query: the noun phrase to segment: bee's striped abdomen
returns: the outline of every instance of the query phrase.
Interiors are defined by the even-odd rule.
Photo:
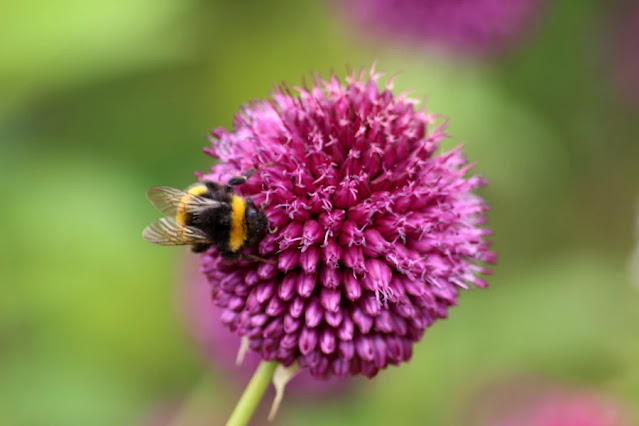
[[[231,211],[230,214],[230,220],[231,222],[229,239],[228,244],[229,251],[236,252],[245,244],[247,237],[246,210],[246,202],[243,198],[232,194],[230,202]]]

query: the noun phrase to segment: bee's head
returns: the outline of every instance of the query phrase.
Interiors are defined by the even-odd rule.
[[[251,199],[247,199],[246,217],[247,225],[248,229],[249,239],[256,240],[259,235],[267,229],[268,225],[268,220],[266,216],[262,211],[258,210],[255,204]]]

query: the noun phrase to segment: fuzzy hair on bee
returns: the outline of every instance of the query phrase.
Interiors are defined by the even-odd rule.
[[[230,260],[239,259],[242,248],[253,246],[268,226],[266,215],[258,209],[252,199],[238,195],[233,191],[233,187],[244,183],[256,170],[252,169],[245,176],[232,177],[225,186],[209,180],[197,183],[184,190],[163,186],[150,188],[147,192],[147,196],[153,205],[166,216],[146,227],[142,235],[147,241],[160,245],[191,245],[194,252],[203,252],[213,245],[217,248],[223,258]],[[257,260],[261,259],[251,256]]]

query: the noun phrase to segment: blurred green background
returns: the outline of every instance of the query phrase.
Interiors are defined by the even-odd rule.
[[[604,41],[608,3],[593,0],[553,2],[527,42],[506,56],[486,61],[445,58],[414,49],[376,45],[360,37],[322,1],[222,1],[116,0],[109,2],[70,0],[8,0],[0,5],[0,184],[4,201],[0,210],[0,425],[138,425],[159,407],[178,404],[199,386],[199,402],[184,405],[202,413],[202,424],[221,424],[240,394],[240,387],[217,375],[201,386],[207,368],[185,333],[176,298],[182,250],[155,247],[141,239],[141,230],[159,215],[145,199],[145,189],[157,185],[184,187],[193,181],[193,171],[207,170],[212,160],[200,152],[210,128],[228,126],[241,103],[266,96],[274,83],[298,84],[309,71],[345,76],[347,67],[362,67],[378,60],[378,68],[391,74],[402,71],[394,87],[425,99],[429,110],[450,117],[448,149],[463,141],[469,157],[492,183],[481,192],[492,206],[489,218],[500,259],[489,289],[465,293],[448,320],[436,323],[414,351],[414,361],[361,382],[348,396],[334,400],[285,402],[275,424],[300,425],[460,425],[463,411],[484,383],[522,373],[541,375],[560,382],[600,389],[633,405],[639,404],[639,291],[627,280],[627,258],[636,241],[633,229],[639,178],[639,110],[618,100],[609,80]]]

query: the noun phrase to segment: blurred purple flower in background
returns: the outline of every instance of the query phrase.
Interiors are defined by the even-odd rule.
[[[343,0],[335,3],[364,31],[388,39],[399,39],[409,42],[424,43],[430,46],[444,49],[476,53],[491,53],[500,51],[511,46],[520,40],[531,24],[545,0]]]
[[[220,319],[233,331],[250,339],[250,347],[266,360],[277,360],[286,366],[298,361],[301,367],[322,378],[362,374],[371,377],[389,364],[397,365],[411,358],[412,346],[435,320],[446,317],[448,308],[457,303],[458,290],[487,284],[477,275],[491,272],[480,265],[484,262],[493,263],[497,260],[484,237],[491,233],[483,227],[487,205],[471,192],[487,183],[480,176],[464,177],[471,167],[458,147],[445,153],[434,155],[445,137],[444,124],[435,127],[436,116],[415,110],[415,102],[404,95],[394,97],[389,84],[380,90],[377,75],[372,71],[351,74],[343,85],[334,75],[328,82],[315,77],[311,88],[296,89],[300,95],[293,95],[288,88],[277,89],[269,100],[253,102],[236,115],[233,132],[221,128],[212,132],[212,148],[205,151],[221,161],[204,177],[219,182],[257,166],[258,172],[237,190],[261,205],[270,222],[270,230],[257,247],[260,256],[274,262],[224,262],[213,248],[203,255],[201,265],[213,289],[214,303],[223,309]]]
[[[469,424],[475,426],[631,426],[626,408],[620,402],[593,390],[564,386],[534,378],[519,378],[485,388],[473,401],[474,406],[469,413]]]
[[[639,105],[639,4],[635,1],[622,2],[614,12],[609,24],[609,42],[607,50],[610,56],[609,61],[611,65],[614,83],[618,93],[621,97],[634,104]]]
[[[231,378],[236,378],[240,386],[244,386],[257,367],[261,359],[257,353],[249,351],[241,365],[236,365],[236,359],[240,346],[241,338],[230,330],[220,322],[221,309],[213,305],[211,294],[211,287],[208,283],[205,276],[199,271],[199,264],[193,260],[185,262],[184,275],[179,285],[181,305],[188,331],[200,350],[213,368]],[[317,380],[311,377],[308,371],[303,371],[288,385],[292,396],[313,396],[341,394],[353,385],[352,380],[335,378],[327,380]]]
[[[555,390],[543,395],[536,400],[530,402],[529,406],[505,419],[493,424],[495,426],[622,426],[629,425],[619,407],[605,398],[592,392],[581,390],[571,392]]]

